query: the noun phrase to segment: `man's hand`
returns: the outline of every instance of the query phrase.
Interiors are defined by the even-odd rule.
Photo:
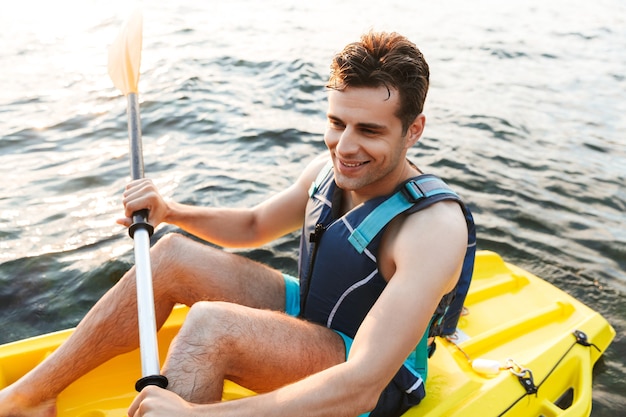
[[[142,390],[140,394],[135,398],[128,411],[128,417],[190,417],[195,416],[194,411],[195,406],[187,402],[173,392],[154,386],[148,386]]]
[[[167,204],[152,181],[148,179],[139,179],[128,184],[123,195],[123,202],[125,209],[125,218],[118,219],[117,223],[122,225],[128,227],[132,224],[132,213],[144,209],[149,209],[149,215],[148,222],[156,228],[164,219],[167,214],[169,209]]]

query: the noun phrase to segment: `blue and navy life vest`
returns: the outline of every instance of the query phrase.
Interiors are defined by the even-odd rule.
[[[353,338],[365,317],[384,289],[387,283],[378,270],[377,258],[383,233],[390,221],[398,215],[416,212],[440,201],[451,200],[459,203],[464,213],[468,228],[468,245],[461,274],[455,288],[442,299],[431,321],[429,330],[394,380],[399,378],[406,389],[416,389],[417,403],[423,396],[423,381],[426,377],[428,350],[426,341],[429,336],[454,334],[472,276],[476,244],[475,229],[472,215],[458,196],[440,179],[434,175],[424,174],[408,180],[399,186],[393,194],[369,200],[344,214],[340,213],[342,190],[335,184],[331,163],[320,172],[309,192],[310,197],[306,210],[306,217],[300,244],[299,273],[300,283],[301,317],[341,332]]]

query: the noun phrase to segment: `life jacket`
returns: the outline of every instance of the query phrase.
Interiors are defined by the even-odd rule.
[[[387,283],[378,270],[377,259],[382,236],[389,222],[398,215],[413,213],[444,200],[458,202],[462,208],[468,228],[468,245],[460,277],[454,289],[444,296],[430,322],[429,329],[405,364],[414,378],[403,376],[404,384],[418,384],[420,378],[426,379],[428,350],[426,339],[435,336],[454,334],[472,276],[476,245],[475,227],[471,213],[458,196],[438,177],[428,174],[419,175],[404,182],[390,195],[371,199],[340,216],[342,190],[335,184],[332,164],[328,164],[319,174],[310,189],[300,246],[299,266],[301,317],[341,332],[353,339],[365,317],[384,289]]]

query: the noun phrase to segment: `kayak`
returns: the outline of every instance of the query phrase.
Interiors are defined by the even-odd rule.
[[[465,310],[454,336],[436,339],[437,348],[430,359],[425,399],[406,413],[406,417],[441,416],[474,417],[519,416],[572,417],[589,416],[591,412],[593,367],[614,338],[616,332],[601,315],[556,287],[520,268],[505,262],[497,253],[479,250],[476,258],[474,276],[465,304]],[[133,385],[141,377],[140,354],[138,350],[113,358],[76,381],[60,394],[57,405],[59,417],[123,417],[136,393]],[[70,335],[73,330],[69,329],[0,346],[0,387],[7,386],[34,367]],[[169,345],[185,318],[187,307],[177,306],[158,334],[159,346],[163,361]],[[227,380],[224,391],[224,401],[255,394]]]

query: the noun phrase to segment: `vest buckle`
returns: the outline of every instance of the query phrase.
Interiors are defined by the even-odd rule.
[[[416,181],[412,180],[405,184],[401,191],[404,196],[407,200],[407,201],[411,203],[415,203],[427,196],[425,192]]]

